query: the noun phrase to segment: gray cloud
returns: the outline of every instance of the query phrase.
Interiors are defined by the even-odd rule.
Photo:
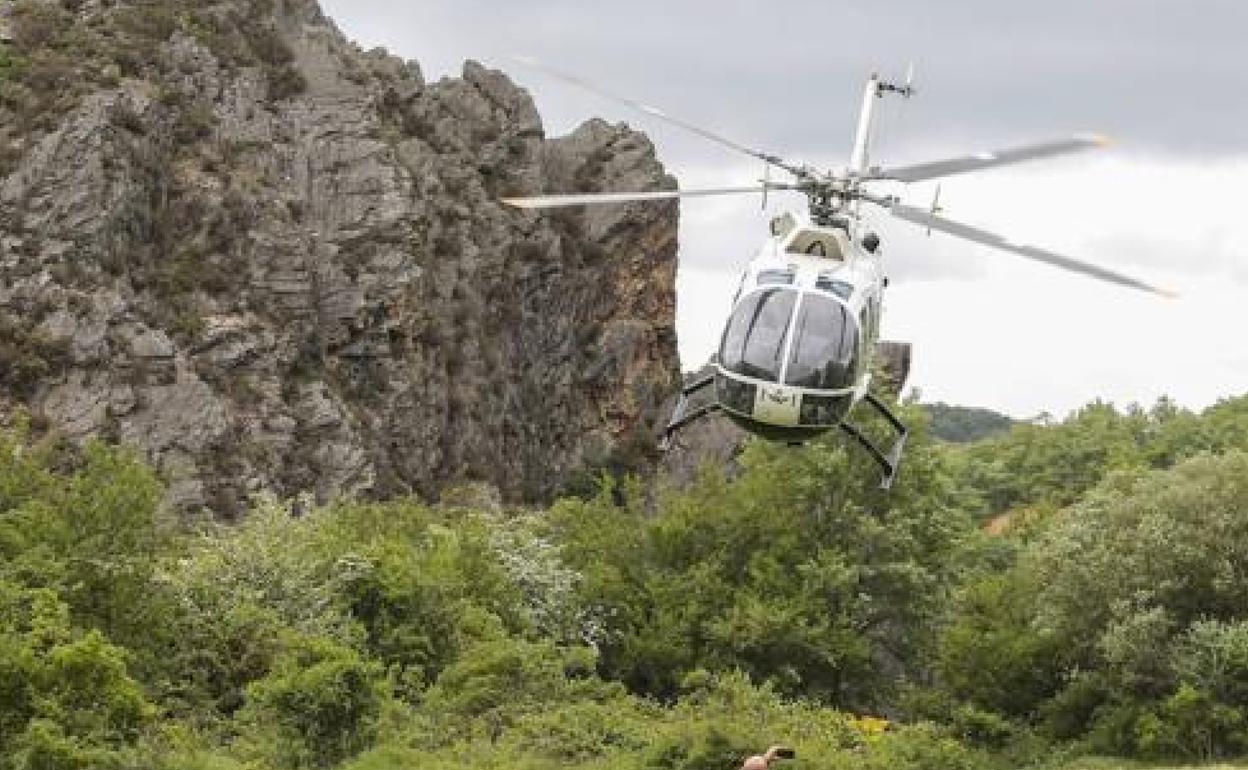
[[[456,73],[463,58],[477,58],[503,67],[535,91],[552,125],[563,128],[590,114],[633,117],[567,86],[507,65],[506,55],[523,52],[759,144],[802,156],[847,151],[862,77],[874,66],[900,72],[910,58],[918,61],[923,97],[915,101],[893,139],[901,155],[920,144],[943,143],[953,150],[1087,128],[1109,131],[1128,144],[1174,154],[1204,155],[1247,151],[1248,67],[1244,66],[1243,30],[1248,28],[1248,4],[1238,0],[1052,0],[1042,3],[1016,3],[997,0],[844,2],[799,0],[778,4],[733,0],[694,2],[639,0],[622,5],[566,0],[518,3],[472,0],[398,4],[390,0],[325,0],[326,8],[349,34],[421,61],[432,74]]]

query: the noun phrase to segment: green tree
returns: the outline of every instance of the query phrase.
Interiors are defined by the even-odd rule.
[[[615,504],[622,491],[609,488],[592,501],[563,501],[552,514],[557,539],[565,543],[565,557],[584,577],[581,595],[587,618],[595,620],[603,675],[627,683],[634,691],[667,699],[676,696],[683,674],[699,668],[722,671],[740,668],[759,680],[774,680],[783,691],[861,707],[883,704],[891,687],[921,667],[921,653],[931,641],[927,632],[958,572],[956,557],[971,529],[938,448],[923,433],[921,419],[911,407],[907,416],[918,423],[900,479],[891,494],[878,491],[878,470],[857,452],[847,452],[841,440],[829,438],[797,450],[754,441],[745,449],[738,478],[707,469],[689,488],[662,492],[651,511],[640,489],[623,489],[624,505]]]
[[[69,608],[48,589],[28,589],[0,579],[0,744],[6,747],[0,756],[0,768],[72,768],[96,766],[116,760],[139,739],[141,731],[156,713],[137,682],[128,673],[128,654],[95,630],[82,631],[71,624]]]
[[[941,676],[953,695],[1012,716],[1042,720],[1056,736],[1088,736],[1100,750],[1152,756],[1203,758],[1233,754],[1243,746],[1244,697],[1248,681],[1242,620],[1248,613],[1241,566],[1248,563],[1248,519],[1242,514],[1248,497],[1248,454],[1237,450],[1220,456],[1202,455],[1163,471],[1132,470],[1111,476],[1027,541],[1017,561],[1003,574],[979,578],[962,591],[942,635]]]
[[[32,445],[20,431],[0,437],[0,574],[28,585],[52,588],[70,605],[76,624],[95,626],[122,643],[143,639],[153,625],[153,618],[144,614],[150,605],[152,567],[161,541],[156,512],[162,491],[152,472],[134,453],[91,441],[79,450],[48,442]]]
[[[330,767],[358,753],[370,745],[375,737],[379,718],[387,696],[381,666],[364,658],[356,650],[326,638],[290,636],[286,639],[270,673],[247,687],[247,703],[239,714],[239,722],[245,726],[242,747],[245,754],[258,756],[288,767]]]

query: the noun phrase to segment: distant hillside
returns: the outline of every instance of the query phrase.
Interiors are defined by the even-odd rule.
[[[922,405],[930,418],[932,434],[944,441],[956,443],[968,443],[1008,431],[1014,423],[1010,417],[988,409],[948,405],[943,403]]]

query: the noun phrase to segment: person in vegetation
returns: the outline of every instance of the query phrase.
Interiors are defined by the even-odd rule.
[[[768,770],[772,762],[778,759],[790,759],[794,757],[794,750],[781,746],[771,746],[764,754],[758,755],[752,755],[746,758],[742,763],[741,770]]]

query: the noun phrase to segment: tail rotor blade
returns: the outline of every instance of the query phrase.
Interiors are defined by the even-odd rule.
[[[884,206],[893,216],[905,221],[988,246],[1068,271],[1106,282],[1139,290],[1170,298],[1177,297],[1175,293],[1118,272],[1038,247],[1016,244],[999,235],[967,225],[938,217],[926,210],[907,206],[884,199],[871,199],[875,203]]]

